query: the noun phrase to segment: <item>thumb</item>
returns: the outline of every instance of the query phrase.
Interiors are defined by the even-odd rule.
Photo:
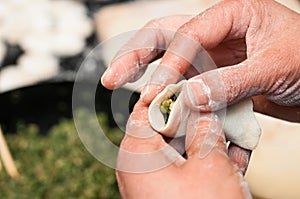
[[[212,158],[218,158],[221,156],[230,158],[232,164],[236,165],[236,169],[243,174],[245,174],[249,162],[251,151],[242,148],[230,142],[229,148],[227,150],[226,144],[226,140],[222,126],[221,122],[219,120],[217,115],[213,113],[206,113],[192,112],[189,119],[187,127],[186,142],[186,152],[189,160],[194,157],[198,157],[198,159],[203,159],[209,156]]]
[[[213,113],[201,113],[194,111],[190,115],[187,126],[186,141],[186,151],[189,159],[195,156],[201,159],[205,158],[208,154],[216,154],[213,152],[217,151],[221,152],[226,153],[226,141],[223,129],[222,128],[222,124],[220,123],[217,115]]]
[[[270,67],[256,66],[252,64],[247,60],[237,65],[220,68],[203,73],[188,80],[188,82],[183,89],[185,97],[185,103],[194,110],[207,111],[216,111],[236,102],[248,97],[261,94],[267,94],[276,79],[276,77],[270,71]]]

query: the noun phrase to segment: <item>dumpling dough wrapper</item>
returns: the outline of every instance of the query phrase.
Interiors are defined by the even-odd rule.
[[[185,104],[183,99],[182,88],[187,82],[186,79],[175,84],[171,84],[166,87],[162,92],[157,95],[151,103],[149,107],[148,116],[150,123],[153,129],[166,135],[172,137],[177,137],[185,135],[187,122],[191,109]],[[226,139],[245,149],[253,150],[257,146],[261,134],[261,130],[259,125],[255,117],[253,110],[253,103],[251,99],[246,99],[238,103],[227,107],[226,111],[226,115],[224,120],[223,127],[225,133]],[[167,121],[166,121],[163,113],[161,112],[160,107],[163,101],[169,98],[175,94],[178,94],[177,98],[173,105],[172,109],[170,113]]]

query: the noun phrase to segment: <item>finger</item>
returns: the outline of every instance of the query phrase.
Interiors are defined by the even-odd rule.
[[[205,158],[208,154],[218,154],[222,153],[226,155],[226,142],[222,126],[219,121],[217,116],[213,113],[201,113],[201,115],[197,112],[192,112],[189,119],[187,126],[186,143],[186,151],[188,158],[197,157],[201,159]]]
[[[218,67],[228,66],[237,64],[243,61],[247,58],[247,51],[246,53],[247,48],[245,38],[240,38],[242,39],[235,39],[227,41],[224,41],[219,45],[209,50],[208,51],[209,55],[211,56],[215,63]]]
[[[198,73],[199,74],[209,70],[216,69],[217,67],[213,60],[207,52],[196,42],[186,37],[182,41],[182,47],[177,47],[177,51],[176,61],[175,58],[171,59],[175,62],[171,65],[165,65],[161,63],[154,72],[151,77],[149,81],[142,91],[141,98],[145,104],[150,103],[159,92],[160,92],[169,84],[175,83],[181,79],[185,79],[185,77],[189,77]],[[196,55],[189,53],[187,54],[185,52],[191,52],[193,48],[196,49]],[[164,59],[168,59],[165,54]],[[181,67],[185,65],[187,67]],[[182,55],[185,54],[185,56]]]
[[[251,151],[246,149],[244,149],[232,143],[231,142],[228,148],[228,155],[233,162],[238,168],[239,171],[244,175],[245,175],[249,162],[251,154]]]
[[[239,40],[230,44],[223,44],[207,52],[200,46],[192,40],[187,39],[181,42],[190,48],[185,52],[190,52],[192,48],[199,49],[196,56],[189,57],[187,56],[183,59],[180,58],[183,55],[180,55],[177,64],[172,66],[164,65],[160,64],[160,66],[156,69],[147,85],[142,92],[141,99],[146,103],[150,103],[154,99],[156,95],[160,92],[169,84],[174,83],[181,79],[189,79],[203,72],[215,69],[218,67],[220,67],[239,63],[245,59],[246,57],[244,42]],[[187,66],[184,70],[178,66]],[[235,51],[231,48],[238,48]],[[234,47],[230,46],[234,43]],[[184,52],[180,53],[184,55]]]
[[[204,172],[204,176],[214,180],[215,177],[214,183],[209,186],[212,187],[216,187],[218,181],[219,182],[224,181],[228,182],[232,180],[236,182],[240,182],[236,188],[236,190],[243,188],[244,194],[250,195],[248,188],[239,174],[236,167],[234,167],[228,156],[226,147],[226,143],[223,130],[221,125],[217,116],[212,113],[202,114],[199,118],[199,113],[194,112],[190,115],[192,116],[189,120],[186,137],[187,154],[188,156],[186,163],[182,167],[195,172],[195,176],[200,171]],[[231,188],[237,184],[235,183],[229,186]]]
[[[288,59],[288,61],[281,56],[290,56],[286,55],[275,56],[273,50],[263,50],[265,51],[258,52],[256,56],[248,59],[236,65],[225,67],[206,72],[188,80],[188,83],[185,88],[185,95],[186,103],[189,107],[199,111],[214,111],[218,110],[245,98],[258,95],[264,95],[275,103],[287,106],[295,106],[300,104],[300,88],[300,73],[297,73],[297,65],[293,64],[295,60]],[[266,59],[266,57],[272,57],[272,59]]]
[[[243,61],[247,58],[246,51],[246,46],[245,39],[237,39],[235,40],[227,41],[223,42],[218,46],[212,49],[207,51],[208,55],[209,56],[210,56],[213,61],[218,68],[221,67],[233,65],[237,64]],[[195,66],[191,66],[188,70],[184,75],[185,79],[189,79],[197,75],[199,75],[200,69],[199,71],[199,67]],[[206,60],[206,63],[202,63],[198,62],[197,64],[209,64]],[[212,66],[210,69],[214,69]],[[203,57],[200,58],[203,59]],[[210,68],[205,68],[208,69]]]
[[[134,80],[137,76],[141,76],[141,73],[143,73],[147,64],[155,60],[160,57],[162,52],[166,50],[178,27],[191,18],[193,16],[185,15],[179,15],[177,16],[172,16],[154,20],[150,22],[137,32],[135,36],[122,47],[113,60],[109,68],[105,72],[102,77],[101,81],[104,86],[110,89],[114,89],[119,87],[130,81]]]
[[[126,134],[123,139],[120,148],[117,163],[117,169],[121,171],[133,173],[140,173],[149,172],[157,170],[164,168],[168,166],[177,166],[181,165],[185,161],[183,157],[172,147],[165,142],[162,136],[153,130],[150,126],[147,116],[148,107],[139,101],[136,105],[128,121],[126,128]]]
[[[168,49],[162,59],[161,65],[168,70],[163,71],[158,69],[152,76],[150,83],[142,92],[142,98],[146,103],[152,100],[158,88],[168,83],[174,83],[178,80],[177,78],[187,72],[188,68],[192,65],[195,67],[206,67],[205,71],[216,68],[216,65],[210,66],[205,64],[201,65],[198,61],[201,60],[203,49],[208,50],[212,49],[219,45],[220,43],[228,38],[232,38],[237,37],[242,38],[246,33],[250,18],[250,16],[248,12],[240,2],[236,1],[223,1],[190,20],[178,29]],[[168,78],[163,81],[159,79],[159,75]],[[241,21],[235,21],[236,19],[240,20],[242,18],[244,23],[237,23]],[[171,71],[175,71],[169,75],[167,74]]]

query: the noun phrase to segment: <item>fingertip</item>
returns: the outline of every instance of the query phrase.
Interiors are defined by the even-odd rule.
[[[222,129],[222,126],[215,115],[211,113],[203,114],[200,116],[198,112],[193,112],[190,117],[188,123],[187,127],[186,142],[186,150],[189,157],[195,156],[200,159],[204,159],[214,151],[216,150],[222,152],[226,153],[226,147],[224,133]]]
[[[238,168],[239,171],[244,175],[245,175],[249,162],[251,155],[251,151],[240,147],[232,143],[231,142],[228,148],[228,155],[233,162]]]
[[[106,88],[112,90],[120,87],[119,82],[114,80],[114,79],[111,74],[111,72],[108,68],[104,73],[101,78],[101,84]]]
[[[184,88],[186,97],[185,98],[186,103],[191,109],[205,112],[210,111],[217,111],[227,106],[228,102],[227,96],[232,95],[227,93],[231,91],[227,88],[228,86],[222,77],[222,73],[220,69],[214,69],[216,70],[211,70],[203,73],[188,80],[188,82]]]
[[[193,110],[209,111],[210,107],[209,106],[209,99],[210,101],[209,92],[209,88],[206,87],[203,81],[199,78],[198,80],[191,79],[187,81],[187,85],[186,83],[183,88],[184,98],[186,105]]]
[[[150,104],[157,95],[158,94],[166,87],[164,85],[154,84],[156,85],[149,83],[142,89],[141,94],[141,98],[142,102],[148,105]]]
[[[149,102],[148,97],[149,99],[148,95],[148,91],[149,89],[147,84],[141,91],[140,98],[143,103],[148,104],[149,104]]]
[[[109,89],[111,89],[111,86],[108,80],[110,78],[106,77],[110,75],[108,75],[108,70],[107,72],[108,68],[103,74],[103,76],[102,74],[100,81],[101,79],[101,84],[105,87]]]
[[[142,95],[141,93],[141,98],[140,98],[142,102],[148,105],[152,102],[151,101],[149,97],[148,98],[148,94],[144,94]]]
[[[111,90],[116,89],[122,86],[129,81],[129,80],[134,73],[132,70],[127,70],[124,63],[120,59],[116,59],[118,60],[113,61],[109,67],[108,67],[104,73],[101,78],[101,82],[106,88],[111,89]]]

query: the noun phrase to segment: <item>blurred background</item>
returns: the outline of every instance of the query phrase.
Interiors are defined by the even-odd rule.
[[[72,117],[72,90],[77,71],[86,56],[100,41],[96,34],[95,15],[101,8],[129,1],[123,0],[81,1],[65,0],[57,1],[47,0],[0,0],[0,125],[10,152],[14,160],[14,166],[17,171],[5,167],[9,160],[5,160],[5,155],[0,158],[0,198],[120,198],[115,177],[114,170],[102,164],[87,151],[79,139]],[[98,119],[111,141],[118,145],[124,133],[117,127],[111,115],[110,104],[110,98],[111,92],[105,89],[99,84],[95,101]],[[96,70],[104,71],[105,67],[100,54],[99,59],[86,73],[86,78]],[[83,86],[89,81],[82,81]]]
[[[10,170],[6,166],[7,161],[3,155],[3,143],[0,139],[0,180],[0,198],[120,198],[114,173],[115,171],[99,162],[85,149],[78,136],[72,117],[72,91],[77,72],[84,59],[98,44],[124,32],[142,27],[150,19],[173,14],[195,14],[200,12],[217,2],[217,0],[149,0],[140,1],[116,0],[0,0],[0,125],[7,145],[13,158]],[[117,125],[110,108],[112,91],[106,90],[99,82],[94,100],[93,95],[84,96],[87,101],[91,100],[95,102],[98,120],[107,135],[112,142],[118,145],[123,137],[122,129],[126,122],[127,117],[120,117],[117,122],[123,124],[122,128]],[[103,73],[109,61],[104,52],[95,58],[90,64],[80,82],[84,86],[89,86],[89,78],[99,71]],[[131,92],[136,88],[131,86],[126,86],[119,91],[132,95],[131,103],[125,104],[126,108],[130,112],[139,94]],[[298,0],[281,0],[280,2],[295,10],[300,10],[300,4]],[[263,193],[259,191],[255,193],[262,198],[277,198]],[[250,176],[266,176],[254,173]],[[285,198],[276,193],[279,198]],[[295,194],[300,197],[299,191]]]

